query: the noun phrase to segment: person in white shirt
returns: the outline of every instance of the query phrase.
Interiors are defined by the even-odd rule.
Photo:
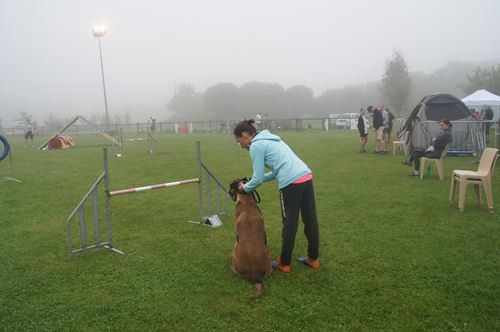
[[[28,141],[28,139],[31,140],[31,146],[34,147],[34,143],[33,140],[34,138],[33,127],[30,121],[28,120],[25,127],[25,145],[24,145],[26,148]]]
[[[262,130],[262,117],[260,113],[257,113],[256,117],[255,115],[255,123],[258,131]]]

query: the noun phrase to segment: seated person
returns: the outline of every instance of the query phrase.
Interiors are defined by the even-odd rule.
[[[403,165],[411,166],[413,162],[414,166],[414,171],[408,175],[412,176],[420,176],[419,170],[420,168],[420,158],[424,156],[431,159],[439,159],[441,155],[447,144],[449,144],[452,142],[452,138],[451,131],[452,125],[450,121],[446,119],[442,119],[439,124],[441,132],[438,136],[434,138],[430,146],[424,151],[419,149],[415,149],[412,151],[408,160],[402,162]]]

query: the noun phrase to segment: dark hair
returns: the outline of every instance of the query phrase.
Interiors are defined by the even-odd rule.
[[[440,123],[444,123],[445,124],[450,128],[454,127],[453,126],[452,124],[448,119],[444,118],[440,120]]]
[[[233,132],[234,136],[241,137],[243,132],[247,132],[254,137],[257,131],[253,124],[255,121],[254,119],[250,119],[248,120],[244,120],[238,123],[235,128]]]

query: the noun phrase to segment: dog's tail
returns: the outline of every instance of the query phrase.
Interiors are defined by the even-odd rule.
[[[255,299],[262,297],[265,293],[265,289],[264,284],[263,282],[258,282],[254,283],[256,290],[252,298]]]

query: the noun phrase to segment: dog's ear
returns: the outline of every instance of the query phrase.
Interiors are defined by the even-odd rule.
[[[230,185],[228,193],[233,201],[236,202],[238,193],[245,193],[239,191],[239,184],[243,182],[243,183],[247,183],[249,180],[245,177],[243,178],[239,178],[232,181]]]
[[[229,188],[229,192],[228,192],[231,198],[234,202],[236,202],[238,191],[238,189],[239,179],[235,179],[230,185]]]

